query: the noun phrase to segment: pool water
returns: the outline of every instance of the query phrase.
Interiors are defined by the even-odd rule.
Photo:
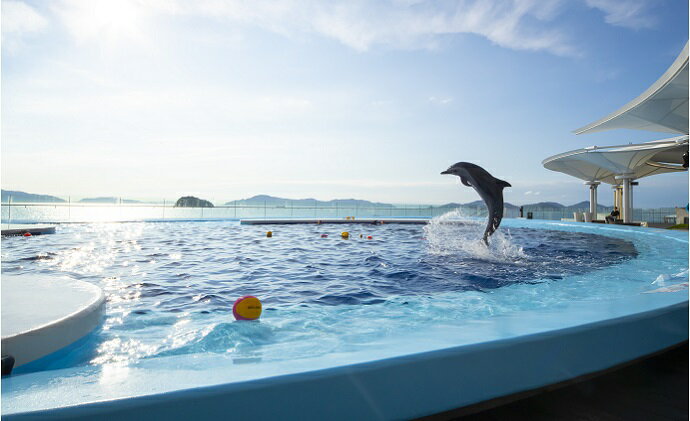
[[[560,308],[567,303],[627,297],[688,280],[687,237],[644,230],[576,224],[505,220],[487,248],[480,241],[485,221],[461,218],[454,214],[435,219],[429,225],[240,225],[238,221],[81,224],[59,226],[56,234],[30,238],[16,237],[2,240],[2,276],[31,273],[65,275],[99,285],[107,295],[106,316],[101,328],[66,351],[19,368],[17,373],[81,366],[127,366],[158,357],[206,354],[230,355],[235,362],[288,361],[373,348],[386,341],[434,326],[491,318],[516,311]],[[231,312],[235,298],[252,294],[262,299],[264,312],[259,322],[235,322]],[[340,231],[350,231],[350,239],[341,239]],[[264,234],[267,230],[274,231],[270,239]]]

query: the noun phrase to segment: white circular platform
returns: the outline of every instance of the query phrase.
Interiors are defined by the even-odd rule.
[[[12,355],[15,359],[15,367],[28,363],[58,350],[80,339],[97,327],[101,319],[104,309],[105,297],[103,291],[98,287],[89,283],[64,277],[46,277],[22,275],[20,276],[3,276],[1,283],[2,311],[1,345],[3,355]]]

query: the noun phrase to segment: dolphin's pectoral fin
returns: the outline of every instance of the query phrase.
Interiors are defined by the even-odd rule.
[[[464,177],[460,176],[461,182],[464,185],[469,187],[473,187],[471,183]]]

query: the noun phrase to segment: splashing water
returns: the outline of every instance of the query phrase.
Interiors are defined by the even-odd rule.
[[[424,228],[425,236],[427,240],[429,253],[437,255],[463,255],[467,257],[493,261],[517,263],[527,257],[522,247],[513,243],[509,232],[497,231],[490,237],[488,248],[482,239],[486,224],[484,220],[466,216],[461,209],[457,209],[432,219]]]

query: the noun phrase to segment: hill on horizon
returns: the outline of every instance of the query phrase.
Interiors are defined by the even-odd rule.
[[[485,207],[483,200],[477,200],[475,201],[462,204],[459,206],[470,207]],[[511,209],[518,209],[519,207],[508,202],[504,202],[504,208]]]
[[[142,203],[141,201],[129,199],[122,199],[114,197],[97,197],[93,198],[84,198],[78,201],[81,203],[110,203],[114,204],[123,203]]]
[[[540,202],[531,204],[527,204],[523,205],[523,209],[543,209],[566,210],[576,210],[589,209],[590,203],[589,201],[583,201],[570,205],[563,205],[559,203],[555,202]],[[598,203],[597,202],[597,207],[598,211],[604,211],[612,206],[608,206]]]
[[[354,199],[335,199],[328,201],[320,201],[312,198],[300,199],[291,199],[276,197],[268,195],[257,195],[250,198],[227,202],[224,205],[252,205],[283,206],[309,206],[332,207],[338,206],[349,207],[369,206],[384,207],[393,207],[393,205],[385,203]]]
[[[13,202],[41,203],[61,203],[66,202],[66,200],[50,195],[34,194],[21,191],[4,190],[0,190],[1,194],[0,201],[7,203],[11,197]]]
[[[298,199],[290,199],[261,194],[245,199],[226,202],[225,205],[245,205],[281,207],[287,206],[322,207],[364,207],[368,206],[383,207],[396,207],[394,204],[357,199],[335,199],[327,201],[323,201],[312,198]],[[13,202],[40,203],[67,203],[64,199],[50,195],[36,194],[20,191],[2,190],[2,202],[6,204],[11,196]],[[582,201],[571,205],[566,205],[556,202],[540,202],[521,205],[524,210],[533,209],[552,210],[580,210],[589,209],[589,201]],[[101,197],[83,198],[77,202],[82,203],[94,203],[111,204],[126,203],[130,204],[139,203],[149,203],[136,200],[105,196]],[[482,208],[486,206],[481,199],[466,203],[460,203],[452,202],[440,205],[436,205],[433,207],[450,208],[466,207],[471,208]],[[599,203],[597,209],[601,212],[609,210],[612,206]],[[520,206],[505,201],[504,206],[508,209],[519,209]]]

